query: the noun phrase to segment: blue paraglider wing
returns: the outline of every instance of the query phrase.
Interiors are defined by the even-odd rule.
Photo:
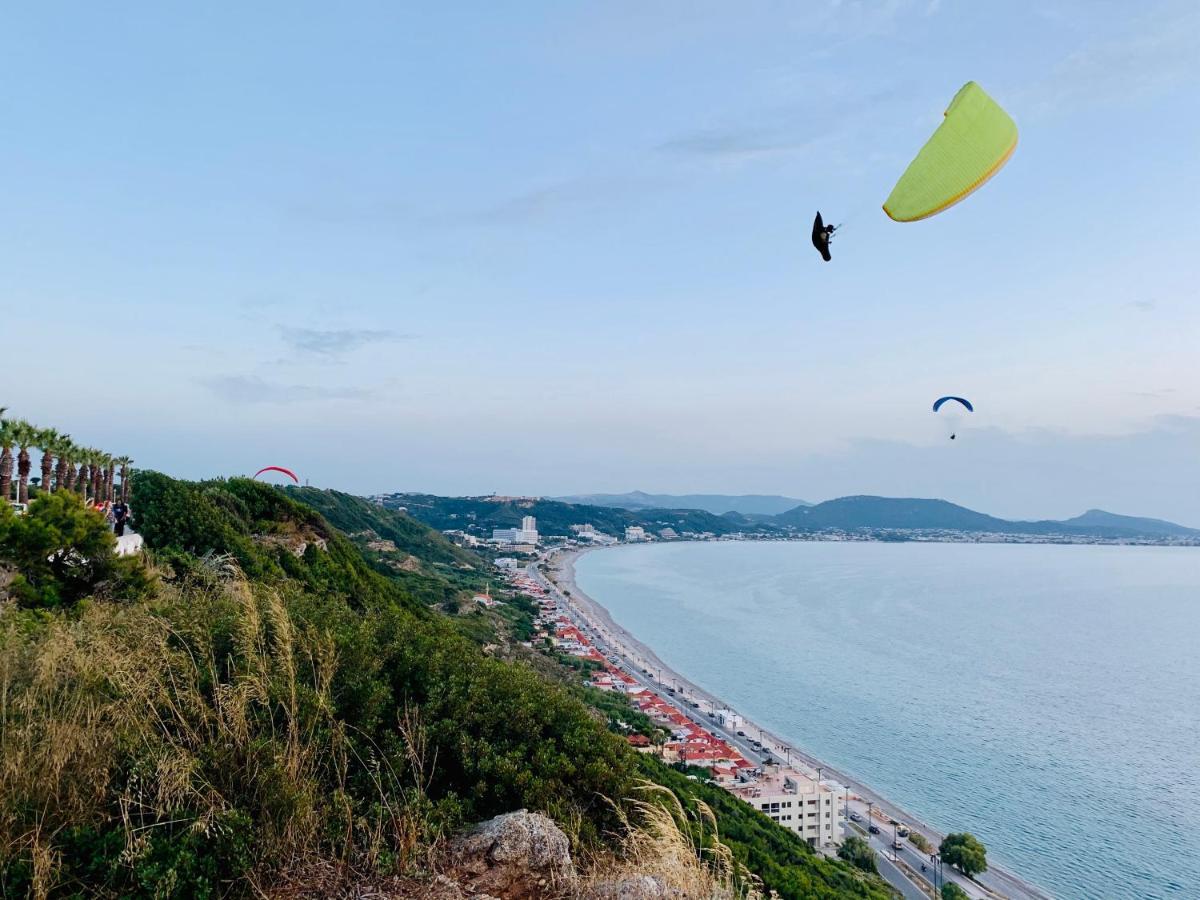
[[[955,401],[963,405],[968,411],[973,412],[973,406],[970,401],[964,398],[956,396],[944,396],[935,401],[932,408],[935,413],[948,401]]]

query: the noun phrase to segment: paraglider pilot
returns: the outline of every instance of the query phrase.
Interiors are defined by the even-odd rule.
[[[812,243],[826,262],[831,261],[829,243],[837,226],[825,224],[819,211],[818,211],[814,220],[812,234]]]

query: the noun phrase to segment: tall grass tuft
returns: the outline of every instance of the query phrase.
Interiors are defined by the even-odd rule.
[[[623,827],[617,854],[595,858],[585,879],[581,897],[604,896],[603,886],[620,883],[623,879],[654,878],[665,888],[691,900],[762,900],[763,895],[758,882],[734,857],[728,846],[721,842],[715,814],[703,801],[697,801],[693,810],[686,809],[676,794],[667,788],[650,782],[639,784],[639,796],[625,802],[628,812],[617,806]]]
[[[163,587],[152,605],[85,604],[76,618],[50,617],[0,607],[0,892],[25,892],[40,899],[80,877],[112,885],[113,894],[170,892],[171,885],[207,885],[214,894],[238,878],[253,878],[312,855],[338,853],[348,865],[400,859],[418,845],[421,828],[409,822],[401,803],[429,777],[417,768],[416,788],[405,788],[401,773],[376,772],[375,822],[365,823],[345,790],[352,744],[333,714],[331,686],[338,661],[332,639],[314,630],[295,628],[282,598],[272,588],[253,588],[225,563],[225,572]],[[408,725],[416,760],[424,767],[418,715],[411,710]]]

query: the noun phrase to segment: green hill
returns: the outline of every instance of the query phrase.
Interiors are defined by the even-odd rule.
[[[149,577],[95,582],[95,597],[57,609],[22,608],[45,595],[5,595],[27,559],[39,565],[46,551],[70,560],[75,540],[112,541],[100,518],[69,495],[28,513],[38,528],[17,527],[12,513],[0,521],[0,643],[0,695],[5,697],[0,744],[0,896],[204,897],[254,896],[298,860],[329,860],[354,872],[420,874],[439,838],[473,821],[520,808],[547,812],[568,831],[577,854],[618,846],[623,810],[643,775],[683,787],[694,784],[643,762],[607,725],[620,710],[597,711],[525,662],[494,659],[412,589],[416,578],[447,585],[486,564],[410,517],[380,510],[364,500],[333,492],[289,492],[244,479],[191,483],[144,471],[133,484],[137,527],[152,551]],[[888,897],[881,883],[819,857],[750,807],[713,795],[731,851],[785,897]],[[415,559],[420,570],[400,573],[361,552],[368,530]],[[38,541],[31,554],[14,545],[17,538]],[[354,530],[348,538],[318,508]]]
[[[572,525],[591,524],[597,530],[616,537],[622,536],[626,526],[643,526],[650,532],[670,527],[679,533],[690,532],[723,535],[747,529],[744,523],[696,509],[647,509],[629,510],[613,507],[569,503],[541,498],[445,497],[422,494],[392,494],[383,500],[391,508],[404,507],[410,515],[440,530],[459,529],[490,538],[492,528],[518,527],[523,516],[536,516],[539,533],[549,536],[570,536]]]
[[[1099,510],[1092,510],[1078,517],[1066,520],[1015,521],[997,518],[939,499],[891,498],[872,496],[848,496],[809,506],[798,507],[772,519],[778,525],[808,531],[828,530],[913,529],[1036,535],[1055,535],[1117,539],[1174,537],[1187,538],[1200,537],[1200,532],[1160,520],[1116,515]]]

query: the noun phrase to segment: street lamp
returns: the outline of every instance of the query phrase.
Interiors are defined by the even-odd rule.
[[[898,862],[897,844],[899,843],[898,838],[898,826],[895,820],[893,820],[894,839],[892,844],[893,860]]]
[[[874,802],[869,800],[868,805],[868,824],[869,826],[868,831],[870,835],[870,828],[873,824],[873,810]]]

